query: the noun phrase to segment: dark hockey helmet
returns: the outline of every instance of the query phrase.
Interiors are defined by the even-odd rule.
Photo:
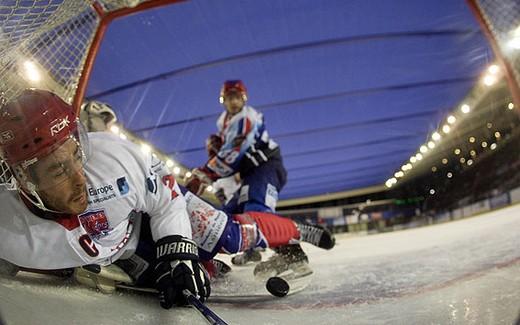
[[[247,90],[244,83],[240,80],[229,80],[225,81],[221,89],[220,94],[219,101],[222,105],[224,102],[224,97],[227,93],[232,92],[237,92],[241,94],[245,102],[246,100],[247,102]]]

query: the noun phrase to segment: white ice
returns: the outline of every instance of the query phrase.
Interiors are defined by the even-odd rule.
[[[337,245],[331,252],[304,245],[315,273],[309,287],[303,292],[284,298],[255,303],[240,304],[225,304],[207,303],[211,308],[230,324],[453,324],[514,324],[520,314],[520,204],[467,219],[426,227],[367,236],[353,236],[345,234],[337,236]],[[61,279],[44,279],[33,276],[22,275],[14,278],[0,278],[0,309],[7,324],[208,324],[196,311],[188,308],[162,310],[154,297],[120,292],[110,295],[83,288]],[[251,276],[252,267],[235,268],[230,278],[245,281]],[[215,291],[230,290],[220,285]],[[235,286],[232,290],[242,290]]]

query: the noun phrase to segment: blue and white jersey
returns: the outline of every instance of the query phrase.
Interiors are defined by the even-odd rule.
[[[220,177],[225,177],[233,174],[238,171],[239,164],[248,149],[253,146],[258,147],[268,147],[272,149],[279,147],[269,136],[264,123],[263,114],[257,111],[249,105],[245,105],[239,113],[231,116],[226,111],[221,114],[217,121],[217,127],[220,135],[224,143],[215,157],[209,160],[206,166]]]

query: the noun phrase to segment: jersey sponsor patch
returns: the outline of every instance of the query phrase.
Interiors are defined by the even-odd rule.
[[[79,219],[83,227],[87,232],[90,236],[92,238],[96,240],[101,238],[109,234],[112,229],[110,226],[104,210],[97,210],[95,211],[87,211],[86,213],[79,215]]]
[[[129,185],[126,179],[126,177],[121,177],[116,180],[116,183],[119,191],[121,195],[124,195],[128,193],[129,191]]]
[[[156,194],[158,189],[157,182],[157,176],[155,173],[151,173],[151,174],[146,180],[146,184],[148,191],[154,194]]]
[[[265,205],[271,209],[273,211],[275,211],[277,202],[278,200],[278,192],[276,188],[276,187],[271,184],[267,184],[266,194],[265,199]]]
[[[104,184],[97,186],[92,186],[88,188],[88,204],[97,204],[116,198],[116,193],[113,185],[109,183],[105,184]]]

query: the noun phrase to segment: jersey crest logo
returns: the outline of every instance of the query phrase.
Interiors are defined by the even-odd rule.
[[[80,221],[83,227],[87,232],[90,236],[90,237],[94,239],[98,239],[103,237],[107,235],[113,229],[109,227],[109,223],[105,214],[104,210],[97,210],[95,211],[89,211],[79,216]]]

